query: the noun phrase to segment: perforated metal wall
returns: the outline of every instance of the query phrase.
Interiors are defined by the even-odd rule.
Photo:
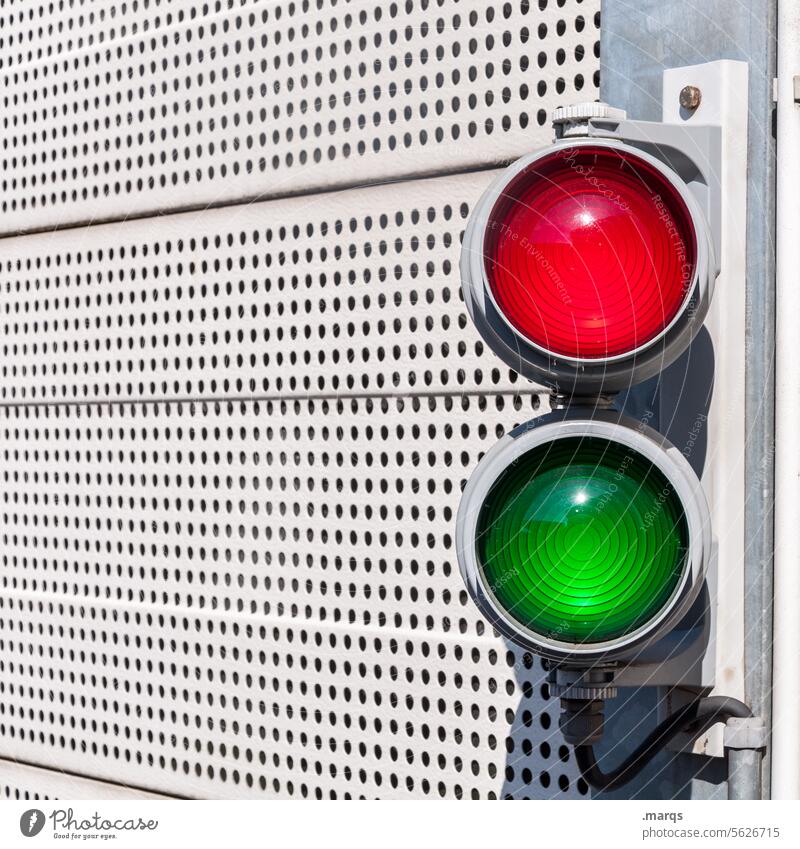
[[[484,350],[461,302],[457,264],[464,220],[493,173],[480,172],[130,220],[144,213],[428,172],[476,169],[535,147],[549,136],[540,115],[576,92],[595,97],[596,2],[265,3],[201,5],[188,2],[0,3],[0,43],[5,103],[2,229],[7,232],[103,217],[119,221],[0,239],[0,757],[172,795],[216,797],[542,797],[584,794],[542,688],[542,667],[491,634],[465,595],[452,548],[453,521],[463,480],[499,435],[540,410],[544,399]],[[3,791],[65,795],[18,780]]]
[[[520,154],[549,138],[548,113],[556,102],[597,97],[598,0],[519,0],[487,3],[474,0],[285,0],[265,2],[250,0],[130,0],[121,4],[72,0],[5,1],[0,16],[0,72],[2,76],[0,232],[8,232],[263,196],[486,165]]]
[[[516,385],[516,376],[485,350],[462,305],[458,268],[460,239],[471,204],[491,180],[493,172],[475,174],[219,209],[0,240],[2,303],[0,307],[0,399],[6,401],[139,399],[173,397],[319,397],[444,392],[507,391]]]
[[[39,763],[185,795],[244,796],[264,794],[319,797],[424,795],[483,797],[498,793],[505,776],[521,794],[540,796],[570,780],[549,729],[553,718],[540,694],[541,669],[490,636],[459,584],[452,548],[452,509],[462,476],[491,438],[474,425],[479,396],[461,400],[221,403],[6,408],[2,425],[3,457],[4,575],[0,730],[6,755]],[[494,424],[532,414],[532,399],[491,398],[486,416]],[[517,727],[514,751],[507,752],[509,725]]]

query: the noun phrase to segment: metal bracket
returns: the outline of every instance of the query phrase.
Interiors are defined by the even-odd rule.
[[[765,749],[768,742],[768,731],[763,719],[759,717],[751,717],[749,718],[732,718],[727,721],[724,731],[724,748],[729,749]]]

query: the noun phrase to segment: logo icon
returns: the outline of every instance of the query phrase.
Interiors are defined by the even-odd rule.
[[[38,835],[42,830],[45,824],[45,815],[41,810],[33,808],[28,810],[23,813],[20,819],[20,830],[23,835],[27,837],[32,837]]]

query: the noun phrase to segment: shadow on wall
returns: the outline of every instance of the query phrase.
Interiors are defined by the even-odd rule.
[[[559,701],[549,697],[543,661],[506,641],[507,648],[517,659],[514,669],[518,690],[521,696],[506,742],[507,749],[504,780],[501,792],[501,799],[585,798],[588,794],[588,787],[578,776],[570,748],[565,744],[558,728]]]
[[[627,785],[614,792],[605,793],[591,792],[594,797],[616,799],[645,799],[660,800],[692,798],[692,785],[695,780],[709,785],[703,794],[704,798],[725,798],[727,792],[725,784],[726,774],[724,759],[709,758],[664,750],[657,755],[644,771]],[[606,731],[603,739],[597,748],[598,758],[601,768],[612,769],[628,756],[657,724],[659,700],[665,696],[661,688],[649,687],[641,689],[621,689],[617,698],[606,704]]]

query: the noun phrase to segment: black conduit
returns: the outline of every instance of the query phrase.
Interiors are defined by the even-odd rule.
[[[690,730],[693,726],[699,729],[730,718],[747,718],[753,715],[748,707],[736,699],[719,696],[697,700],[678,710],[661,723],[624,762],[608,773],[603,772],[598,765],[593,747],[589,745],[579,745],[575,747],[576,760],[582,776],[591,787],[600,790],[613,790],[623,786],[633,779],[672,738],[682,731]]]

